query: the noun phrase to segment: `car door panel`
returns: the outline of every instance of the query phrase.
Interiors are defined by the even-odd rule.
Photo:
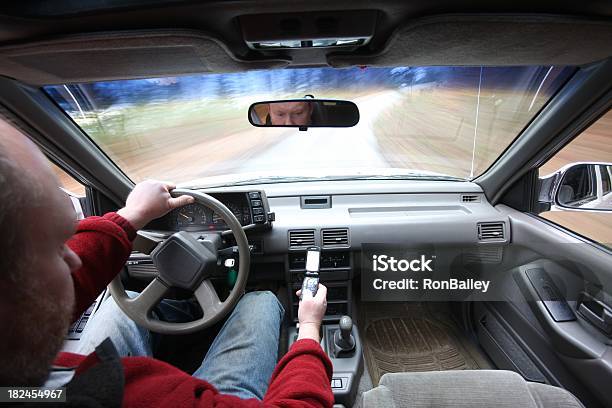
[[[589,406],[612,405],[612,395],[608,388],[612,380],[612,340],[585,315],[583,300],[586,292],[598,296],[604,306],[609,302],[612,285],[612,253],[604,248],[587,242],[535,216],[523,213],[503,205],[495,207],[509,217],[514,238],[506,256],[517,261],[512,268],[504,271],[504,286],[506,297],[505,302],[489,302],[485,305],[476,306],[476,319],[488,313],[495,319],[504,322],[505,328],[519,343],[531,361],[551,384],[566,386]],[[565,309],[567,319],[560,318],[550,311],[558,306]],[[533,281],[537,279],[543,279],[547,282],[544,297],[540,288]],[[523,371],[528,371],[528,364],[523,364]],[[598,401],[591,399],[593,394]]]

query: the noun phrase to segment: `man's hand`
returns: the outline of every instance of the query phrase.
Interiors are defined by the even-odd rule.
[[[141,229],[149,222],[166,214],[171,210],[195,202],[193,197],[184,195],[176,198],[171,197],[170,193],[175,187],[174,185],[152,180],[147,180],[137,184],[127,198],[125,207],[116,212],[128,221],[137,230]]]
[[[298,340],[306,338],[315,339],[318,343],[320,340],[320,328],[327,306],[326,296],[327,292],[327,288],[323,285],[319,284],[316,295],[313,297],[309,290],[306,292],[300,301],[298,310],[299,330]],[[302,294],[300,289],[296,293],[298,297]]]

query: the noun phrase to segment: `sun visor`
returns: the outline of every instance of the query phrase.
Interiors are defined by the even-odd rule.
[[[257,69],[281,68],[287,66],[291,60],[285,59],[247,60],[239,59],[232,55],[223,43],[198,31],[157,30],[153,31],[107,32],[59,37],[51,40],[0,47],[0,75],[10,77],[33,85],[77,83],[105,80],[139,78],[211,72],[230,72]]]
[[[328,61],[331,66],[338,67],[358,65],[381,66],[481,66],[562,65],[581,65],[601,60],[612,56],[612,21],[607,21],[568,17],[511,15],[443,15],[419,19],[399,28],[390,38],[383,51],[369,54],[353,55],[338,53],[328,54]]]

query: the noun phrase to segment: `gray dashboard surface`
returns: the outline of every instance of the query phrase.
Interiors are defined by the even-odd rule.
[[[347,248],[358,251],[363,243],[399,243],[407,245],[433,243],[472,245],[478,242],[478,222],[505,222],[506,242],[510,240],[508,216],[490,205],[478,185],[471,182],[362,180],[358,181],[335,181],[287,183],[204,189],[205,193],[257,189],[263,189],[269,201],[270,211],[275,212],[275,221],[271,230],[262,234],[265,254],[286,253],[288,249],[288,235],[290,230],[314,230],[315,245],[321,245],[321,230],[329,228],[348,228],[350,240]],[[301,197],[312,195],[331,195],[331,208],[301,209]],[[462,202],[462,197],[466,194],[478,197],[475,202]]]

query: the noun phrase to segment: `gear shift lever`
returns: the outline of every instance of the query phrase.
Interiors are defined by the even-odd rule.
[[[339,329],[334,334],[333,340],[334,346],[334,356],[337,357],[341,353],[347,353],[355,349],[355,340],[352,334],[352,330],[353,324],[352,319],[348,316],[342,316],[339,323]]]

